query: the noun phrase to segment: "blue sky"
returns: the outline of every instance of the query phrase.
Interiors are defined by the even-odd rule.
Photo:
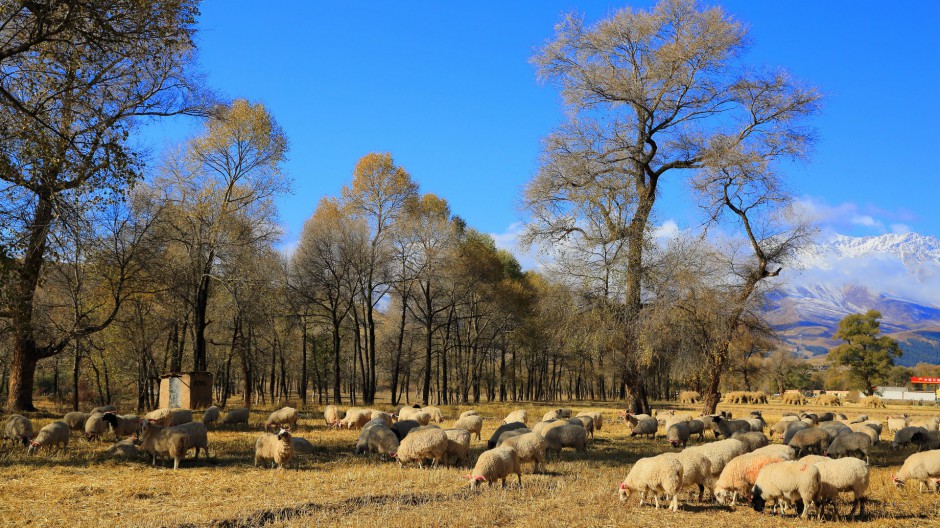
[[[646,7],[651,3],[548,1],[477,2],[278,2],[260,10],[256,1],[207,0],[203,3],[198,40],[201,66],[209,85],[225,97],[264,102],[286,131],[292,146],[287,170],[294,181],[294,192],[280,201],[288,248],[322,195],[337,195],[359,157],[371,151],[389,151],[426,191],[442,195],[469,224],[509,245],[519,226],[518,194],[535,171],[541,140],[562,118],[562,106],[553,88],[539,85],[529,60],[535,49],[553,36],[553,27],[563,13],[576,10],[595,21],[623,6]],[[818,214],[826,229],[855,236],[909,230],[940,237],[940,214],[936,213],[940,172],[935,156],[940,148],[940,2],[926,1],[901,3],[813,1],[762,2],[714,1],[751,28],[750,63],[784,68],[821,89],[827,96],[822,114],[813,121],[820,136],[812,162],[788,169],[789,186]],[[697,221],[688,192],[678,179],[665,185],[657,222],[675,221],[681,228]],[[194,132],[194,123],[179,119],[148,125],[143,137],[156,154]]]

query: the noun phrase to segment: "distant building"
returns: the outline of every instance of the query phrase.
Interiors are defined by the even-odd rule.
[[[875,394],[884,399],[893,400],[903,400],[937,402],[937,393],[933,391],[913,391],[909,390],[905,387],[876,387]]]

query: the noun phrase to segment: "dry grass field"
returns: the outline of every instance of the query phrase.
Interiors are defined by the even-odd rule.
[[[576,410],[603,410],[607,422],[583,455],[565,449],[560,461],[550,461],[547,474],[524,474],[521,489],[514,480],[505,490],[495,486],[471,492],[466,479],[467,468],[405,469],[377,456],[357,457],[352,452],[358,432],[326,429],[319,408],[306,409],[295,433],[315,443],[315,455],[297,455],[286,471],[253,468],[253,446],[266,411],[254,411],[250,430],[210,430],[211,461],[186,459],[178,471],[150,465],[148,461],[111,460],[105,455],[111,441],[89,442],[74,435],[67,451],[61,454],[42,453],[29,458],[21,447],[0,451],[0,524],[7,526],[318,526],[609,526],[667,527],[672,526],[735,526],[762,527],[819,525],[820,521],[776,517],[766,511],[761,515],[742,505],[733,510],[710,502],[698,503],[683,496],[679,513],[638,506],[636,498],[620,503],[617,488],[636,459],[666,451],[666,440],[649,441],[629,438],[627,426],[617,421],[615,404],[565,404]],[[897,490],[890,479],[911,450],[896,453],[884,442],[874,450],[867,515],[858,521],[824,519],[824,525],[886,527],[940,526],[940,496],[932,493],[919,494],[916,487]],[[473,440],[471,460],[485,448],[485,441],[515,405],[474,405],[485,418],[483,442]],[[900,407],[873,411],[847,405],[840,410],[851,417],[863,411],[873,418],[903,411]],[[760,405],[769,424],[777,421],[785,406]],[[62,414],[49,410],[33,418],[34,427],[45,425]],[[551,406],[522,404],[536,420]],[[937,414],[937,408],[903,408],[912,415]],[[740,416],[755,406],[721,406]],[[444,407],[450,419],[470,407]],[[846,495],[840,510],[848,512]]]

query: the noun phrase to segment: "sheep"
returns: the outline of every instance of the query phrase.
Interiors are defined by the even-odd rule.
[[[108,412],[103,415],[103,419],[107,424],[111,432],[115,438],[122,436],[137,435],[140,424],[140,419],[135,415],[128,415],[120,416],[113,412]]]
[[[744,444],[747,452],[752,452],[759,448],[768,445],[769,441],[763,433],[750,431],[752,432],[742,432],[734,433],[731,438],[739,440]]]
[[[813,426],[817,425],[819,422],[819,415],[814,413],[804,413],[806,412],[800,414],[801,420],[810,425]]]
[[[940,418],[935,417],[916,421],[909,424],[912,426],[917,426],[925,428],[928,431],[938,431],[940,428]]]
[[[698,451],[691,451],[687,449],[678,453],[679,460],[682,465],[683,471],[682,488],[698,487],[698,502],[702,501],[706,487],[712,489],[712,482],[714,478],[712,474],[711,463],[707,456],[703,453]]]
[[[747,422],[750,426],[750,431],[758,432],[762,432],[766,424],[761,418],[749,418],[743,421]]]
[[[538,422],[532,428],[533,431],[540,434],[544,437],[549,429],[560,426],[565,425],[570,425],[566,420],[558,419],[554,419],[554,420]]]
[[[815,450],[818,454],[822,454],[830,444],[832,440],[831,435],[823,429],[817,428],[811,428],[797,431],[787,444],[795,449],[798,455],[811,449]]]
[[[358,438],[355,448],[354,453],[358,455],[368,452],[372,452],[389,455],[398,451],[400,442],[395,433],[380,420],[368,423],[362,430]]]
[[[181,425],[189,423],[193,421],[192,411],[188,409],[172,409],[171,411],[170,426],[176,426]]]
[[[520,422],[524,425],[527,425],[528,422],[527,417],[527,411],[519,409],[513,411],[506,416],[503,421],[504,424],[508,424],[516,422]]]
[[[294,453],[301,454],[313,454],[315,448],[311,442],[301,437],[292,436],[291,440]]]
[[[714,486],[714,495],[719,504],[724,505],[726,500],[730,495],[730,506],[735,506],[739,495],[746,495],[754,485],[758,474],[763,467],[786,460],[779,457],[749,453],[735,457],[723,469]]]
[[[222,417],[221,424],[224,425],[232,425],[243,424],[247,427],[249,422],[250,410],[247,408],[236,408],[231,410],[230,410]]]
[[[579,425],[583,427],[587,433],[591,436],[592,440],[594,439],[594,422],[592,416],[576,416],[575,418],[567,419],[568,423],[575,425]]]
[[[373,411],[370,416],[371,417],[370,421],[374,421],[378,420],[382,422],[386,427],[391,427],[395,423],[393,417],[388,413],[381,411]]]
[[[909,445],[912,441],[913,435],[919,432],[925,433],[928,431],[921,427],[904,427],[896,432],[892,444],[892,449],[897,449]]]
[[[860,423],[868,421],[868,416],[864,414],[861,414],[851,421],[851,424],[860,424]]]
[[[878,421],[870,420],[862,423],[862,424],[876,431],[880,437],[883,431],[883,425]]]
[[[101,406],[95,408],[90,411],[90,414],[100,413],[103,414],[107,412],[116,412],[117,410],[116,406],[112,404]]]
[[[216,406],[210,406],[203,412],[202,419],[202,423],[208,426],[215,423],[219,420],[221,412],[220,408]]]
[[[546,461],[547,447],[547,441],[539,434],[532,432],[529,432],[509,437],[502,436],[500,440],[501,445],[511,447],[517,454],[519,458],[520,464],[531,462],[533,463],[533,473],[538,473],[543,469]],[[508,432],[507,434],[511,434],[521,430]]]
[[[782,404],[787,405],[806,405],[806,399],[800,394],[789,393],[782,396]]]
[[[579,452],[585,451],[586,437],[586,432],[584,428],[573,425],[567,424],[561,426],[552,428],[546,432],[544,437],[546,442],[546,452],[555,454],[555,456],[560,457],[561,450],[566,447],[575,449]]]
[[[702,420],[698,419],[693,419],[686,423],[689,428],[690,436],[695,434],[699,435],[699,440],[700,442],[704,441],[704,436],[705,424]]]
[[[184,458],[189,448],[189,435],[185,430],[175,427],[164,427],[151,420],[144,420],[141,425],[141,450],[151,455],[154,466],[158,458],[170,457],[174,460],[173,469],[178,469],[180,460]]]
[[[475,410],[468,410],[463,412],[459,415],[458,419],[461,418],[468,416],[479,415],[479,413]]]
[[[557,409],[546,412],[540,421],[545,422],[560,419],[564,417],[561,414],[563,409]]]
[[[8,417],[5,423],[3,433],[3,444],[6,445],[8,440],[15,444],[20,443],[24,446],[28,446],[29,442],[33,435],[33,428],[30,420],[22,415],[15,414]]]
[[[690,430],[686,422],[680,422],[673,424],[667,429],[666,436],[667,440],[673,448],[677,448],[681,442],[683,449],[687,445],[690,434]]]
[[[910,420],[906,417],[894,418],[887,418],[887,424],[889,432],[895,433],[909,426]]]
[[[527,428],[520,428],[514,430],[508,431],[501,433],[498,439],[496,440],[495,447],[499,447],[501,445],[507,440],[514,437],[533,432],[533,431]]]
[[[940,431],[929,430],[925,432],[919,431],[914,433],[911,437],[911,442],[919,446],[919,451],[935,450],[940,449]]]
[[[847,426],[839,422],[825,422],[820,425],[819,428],[829,433],[831,438],[834,439],[838,436],[842,435],[851,434],[853,431]]]
[[[404,439],[412,430],[421,426],[417,421],[411,420],[403,420],[395,423],[390,428],[399,440],[400,441]]]
[[[831,412],[826,412],[824,413],[819,413],[817,416],[817,421],[818,423],[835,421],[835,414]]]
[[[187,409],[166,409],[155,410],[145,415],[143,419],[156,423],[161,426],[166,427],[187,423],[192,421],[192,412]]]
[[[714,422],[716,429],[716,434],[720,434],[723,438],[731,438],[732,434],[739,432],[747,432],[751,431],[751,426],[747,421],[741,420],[727,420],[720,417],[715,417]]]
[[[809,507],[813,505],[821,487],[821,478],[819,470],[814,466],[798,462],[786,461],[767,465],[759,471],[752,490],[752,505],[755,511],[762,512],[767,501],[777,499],[778,503],[785,501],[796,503],[796,511],[804,518],[808,516]]]
[[[136,442],[133,438],[129,438],[116,443],[106,451],[106,455],[113,458],[134,459],[138,459],[142,457],[143,453],[137,446]]]
[[[800,462],[811,465],[815,465],[818,463],[827,461],[832,460],[830,457],[821,455],[805,455],[799,459],[799,463]]]
[[[839,435],[834,438],[823,455],[838,459],[856,453],[860,456],[864,455],[866,463],[869,462],[869,453],[872,444],[870,436],[859,432],[854,432],[846,434]]]
[[[621,501],[626,501],[634,493],[640,493],[640,505],[642,506],[648,491],[652,494],[657,510],[659,506],[659,496],[665,493],[667,501],[672,496],[669,510],[678,511],[678,494],[683,486],[683,467],[678,455],[674,453],[665,453],[657,456],[640,459],[633,466],[624,481],[620,484],[619,493]]]
[[[448,445],[446,453],[446,462],[449,466],[454,459],[461,467],[466,464],[470,447],[471,435],[469,431],[462,429],[451,428],[443,431],[447,435],[448,441]]]
[[[348,429],[360,429],[372,419],[372,411],[363,409],[349,409],[346,413],[344,418],[339,423],[339,427],[344,427]],[[426,426],[431,416],[424,412],[423,415],[426,419],[421,424]]]
[[[41,428],[37,434],[30,442],[27,454],[31,455],[40,449],[47,446],[59,446],[61,450],[66,449],[69,441],[70,429],[69,425],[63,421],[56,421]]]
[[[422,409],[425,412],[430,416],[430,421],[432,421],[439,424],[444,422],[445,420],[444,414],[440,408],[431,406],[429,406]]]
[[[431,458],[433,467],[443,461],[447,464],[446,456],[448,445],[448,438],[442,429],[435,428],[420,428],[412,431],[401,441],[398,451],[391,456],[397,459],[400,468],[411,462],[416,461],[419,467],[423,469],[423,461]]]
[[[871,440],[872,445],[876,445],[880,442],[880,438],[877,430],[863,423],[858,423],[848,426],[852,432],[856,432],[866,434]]]
[[[837,514],[838,512],[835,502],[840,492],[852,491],[854,496],[853,506],[849,515],[853,516],[857,507],[860,515],[864,515],[864,505],[865,495],[869,485],[869,468],[866,463],[854,458],[829,460],[816,463],[815,467],[820,471],[820,488],[819,492],[820,514],[825,503],[831,503]]]
[[[935,480],[932,484],[930,479],[937,479],[940,475],[940,450],[932,450],[916,453],[911,455],[907,458],[902,466],[896,473],[893,480],[898,487],[903,487],[907,480],[914,480],[919,482],[919,491],[922,493],[926,484],[929,490],[931,485],[937,485]]]
[[[283,408],[273,411],[263,423],[262,428],[266,430],[273,428],[283,428],[289,431],[295,427],[299,416],[297,410],[291,407],[283,407]]]
[[[842,401],[838,396],[831,394],[821,394],[815,399],[814,403],[815,405],[828,406],[842,406]]]
[[[512,447],[503,446],[486,451],[480,455],[472,471],[464,477],[470,480],[470,487],[473,491],[480,482],[487,482],[490,487],[496,480],[501,480],[502,487],[506,487],[506,478],[512,474],[517,474],[520,488],[522,484],[520,459],[517,453]]]
[[[63,419],[69,426],[71,431],[75,431],[84,432],[85,424],[90,416],[90,413],[86,413],[77,411],[73,411],[66,414]]]
[[[271,462],[273,468],[275,465],[279,470],[283,470],[285,465],[290,461],[293,455],[293,444],[289,430],[280,427],[277,433],[263,433],[257,440],[255,446],[254,464],[256,468],[260,462]]]
[[[105,421],[103,413],[93,413],[86,422],[84,431],[85,435],[88,440],[98,440],[104,433],[108,431],[109,423]]]
[[[806,430],[812,428],[812,426],[806,423],[801,421],[802,422],[790,422],[787,427],[783,437],[783,443],[788,444],[795,434],[803,430]]]
[[[800,420],[799,415],[794,413],[784,412],[781,417],[780,421],[782,422],[793,421],[798,421]]]
[[[486,449],[493,449],[497,444],[501,435],[506,432],[525,428],[525,423],[521,422],[509,422],[498,427],[489,440],[486,441]]]
[[[476,434],[477,440],[481,440],[481,433],[483,425],[483,417],[476,415],[472,415],[457,420],[451,428],[463,429]]]
[[[652,418],[646,418],[648,419],[639,420],[634,426],[629,436],[647,436],[654,437],[658,429],[658,423],[656,419]]]
[[[325,422],[328,427],[335,427],[344,416],[344,414],[339,410],[337,406],[333,405],[327,405],[324,409],[324,418]]]
[[[769,456],[773,456],[781,458],[787,461],[795,459],[795,450],[789,446],[778,444],[771,444],[754,450],[751,454],[759,454]]]
[[[423,425],[427,425],[430,421],[431,417],[428,413],[423,411],[419,408],[405,407],[399,411],[398,416],[399,420],[413,420],[417,421]],[[350,413],[357,410],[352,409],[347,412],[347,420]]]
[[[675,411],[670,409],[659,411],[654,411],[654,417],[656,418],[659,425],[665,425],[675,418]]]
[[[187,433],[188,439],[186,450],[195,449],[195,458],[198,458],[200,448],[204,451],[205,458],[209,459],[208,448],[207,429],[204,423],[198,422],[189,422],[171,427],[175,429],[181,430]]]
[[[726,439],[720,441],[688,448],[684,451],[690,451],[698,452],[705,455],[709,459],[713,476],[718,477],[725,466],[729,461],[736,457],[746,453],[745,446],[740,440],[732,439]]]
[[[679,403],[684,404],[695,404],[701,402],[701,394],[696,391],[680,391],[678,398]]]
[[[597,431],[601,431],[603,426],[603,415],[601,412],[593,411],[590,412],[586,411],[578,414],[575,418],[582,417],[588,417],[592,418],[593,422],[593,428]]]
[[[877,396],[869,396],[862,399],[861,403],[864,407],[873,408],[885,408],[886,406],[882,399]]]
[[[560,408],[558,410],[560,414],[560,418],[566,419],[571,418],[572,410],[567,408]]]

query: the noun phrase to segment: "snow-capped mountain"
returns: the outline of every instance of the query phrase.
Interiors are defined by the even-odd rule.
[[[883,314],[882,331],[895,337],[906,351],[899,363],[909,365],[921,361],[940,362],[940,241],[935,237],[912,233],[865,237],[836,236],[825,242],[806,248],[798,254],[791,268],[797,268],[787,278],[780,292],[772,296],[770,317],[788,342],[813,354],[823,353],[838,342],[831,339],[840,320],[847,315],[877,309]]]

